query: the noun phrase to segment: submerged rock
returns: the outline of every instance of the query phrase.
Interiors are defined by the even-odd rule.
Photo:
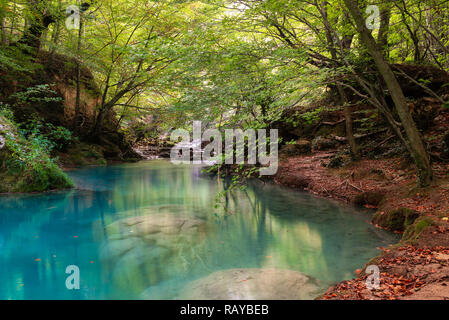
[[[157,213],[147,215],[127,218],[117,221],[106,227],[108,235],[117,239],[122,239],[136,237],[149,240],[162,236],[168,236],[181,237],[187,234],[195,233],[199,227],[205,225],[205,220],[204,220],[189,216],[170,213]]]
[[[144,209],[147,215],[124,218],[106,226],[107,239],[103,244],[100,250],[100,257],[111,269],[113,283],[116,287],[126,290],[131,284],[134,289],[141,292],[147,288],[149,284],[156,285],[165,279],[168,274],[189,273],[189,265],[180,265],[173,262],[176,257],[181,256],[187,261],[193,253],[192,248],[203,240],[206,221],[180,212],[186,212],[187,208],[180,206],[153,206]],[[174,212],[169,212],[171,208]]]
[[[155,285],[145,289],[139,296],[139,300],[173,300],[177,298],[178,294],[178,286],[175,282],[167,281],[163,281]]]
[[[297,271],[277,269],[262,269],[252,268],[250,269],[232,269],[215,272],[204,278],[192,282],[182,289],[179,295],[179,299],[192,300],[304,300],[313,299],[322,292],[315,280]]]
[[[196,235],[198,235],[200,231],[204,229],[206,221],[186,214],[169,213],[165,210],[172,208],[169,206],[160,206],[147,208],[149,212],[154,212],[147,215],[125,218],[117,221],[107,226],[106,231],[108,238],[103,245],[101,251],[101,256],[105,258],[116,258],[123,255],[132,249],[138,247],[156,246],[172,248],[176,246],[179,242],[186,242]]]
[[[129,238],[127,239],[116,239],[104,242],[100,250],[100,258],[103,260],[113,260],[118,258],[122,256],[134,248],[142,245],[142,240],[135,238]]]
[[[125,253],[122,258],[118,260],[114,270],[114,276],[117,276],[131,278],[136,275],[142,274],[143,269],[153,270],[159,266],[161,261],[164,261],[171,256],[171,252],[168,249],[156,246],[140,246],[133,248]]]
[[[109,239],[103,243],[100,251],[100,255],[103,260],[117,260],[133,249],[142,247],[145,248],[156,246],[172,250],[176,250],[188,243],[192,242],[194,237],[199,235],[199,231],[203,230],[205,225],[206,221],[198,218],[182,214],[166,213],[154,213],[143,216],[139,216],[121,219],[107,226],[106,231]]]

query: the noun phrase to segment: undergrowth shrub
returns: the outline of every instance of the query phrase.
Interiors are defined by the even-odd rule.
[[[0,185],[0,192],[39,192],[56,189],[64,189],[73,187],[73,183],[69,177],[61,170],[50,156],[49,151],[52,147],[50,142],[46,137],[39,135],[37,131],[29,135],[27,139],[21,130],[17,130],[17,125],[12,118],[12,114],[8,110],[7,106],[3,105],[0,109],[0,134],[3,138],[3,146],[0,150],[0,179],[2,182]]]

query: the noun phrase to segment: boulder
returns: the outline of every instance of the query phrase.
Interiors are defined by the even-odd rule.
[[[315,280],[297,271],[277,269],[263,269],[252,268],[250,269],[232,269],[215,272],[204,278],[192,282],[186,285],[181,291],[179,295],[179,299],[188,300],[307,300],[312,299],[321,293],[321,289]]]

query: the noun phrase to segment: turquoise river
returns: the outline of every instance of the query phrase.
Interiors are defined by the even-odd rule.
[[[398,241],[396,236],[377,229],[369,223],[371,213],[304,193],[257,181],[250,182],[245,188],[222,194],[225,182],[206,176],[198,166],[176,166],[164,161],[156,160],[130,164],[82,168],[68,172],[77,186],[76,190],[25,195],[0,195],[0,299],[125,299],[280,298],[310,299],[323,292],[334,283],[354,277],[354,272],[379,252],[379,248]],[[79,290],[74,286],[77,273],[79,277]],[[74,274],[66,268],[75,265]]]

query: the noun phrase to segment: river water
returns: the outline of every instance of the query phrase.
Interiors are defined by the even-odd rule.
[[[203,175],[200,166],[173,165],[168,162],[156,160],[130,164],[83,168],[68,172],[77,185],[77,190],[41,194],[0,196],[0,299],[155,299],[202,298],[205,292],[212,298],[223,298],[223,291],[232,292],[226,286],[235,279],[238,290],[228,297],[249,299],[259,297],[254,291],[266,292],[269,299],[271,290],[285,290],[273,293],[274,298],[312,298],[334,283],[354,277],[354,270],[361,267],[380,251],[377,247],[386,246],[397,241],[397,236],[377,229],[368,223],[371,213],[307,194],[260,182],[250,182],[247,187],[228,193],[220,193],[226,183]],[[313,293],[305,292],[307,287],[297,275],[304,275],[315,287]],[[290,296],[291,290],[305,293]],[[245,284],[248,294],[238,289]],[[287,288],[286,284],[297,283],[296,287]],[[79,273],[79,290],[75,285]]]

